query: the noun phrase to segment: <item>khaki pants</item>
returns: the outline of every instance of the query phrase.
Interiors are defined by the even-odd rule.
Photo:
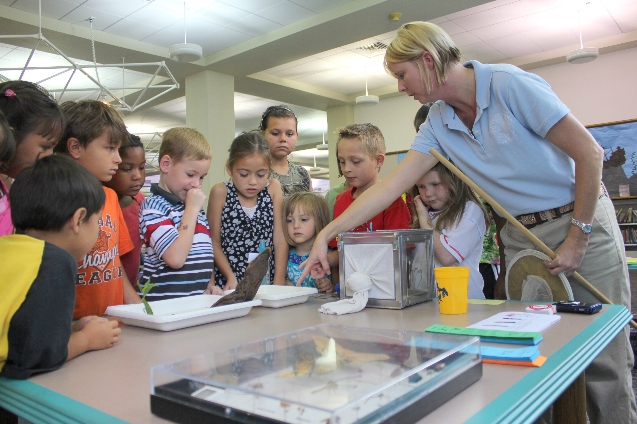
[[[632,389],[632,377],[633,355],[629,340],[629,329],[627,325],[588,367],[585,373],[587,396],[587,413],[592,424],[603,423],[637,423],[637,410]],[[623,243],[615,215],[613,204],[607,196],[598,200],[588,247],[578,272],[614,303],[625,306],[630,310],[631,304],[627,265]],[[572,212],[559,218],[534,227],[529,230],[555,252],[566,237],[571,227]],[[540,250],[511,224],[507,223],[501,232],[501,238],[504,245],[507,265],[519,251],[526,249]],[[587,302],[596,302],[600,301],[572,278],[569,279],[575,300]]]

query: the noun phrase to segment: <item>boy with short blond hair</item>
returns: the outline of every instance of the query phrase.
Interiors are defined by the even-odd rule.
[[[117,194],[111,188],[103,187],[106,199],[101,218],[99,235],[96,243],[78,264],[78,277],[76,285],[76,301],[74,315],[75,319],[88,315],[103,315],[108,306],[126,303],[139,303],[141,300],[129,282],[121,264],[120,256],[132,250],[133,246],[120,208]],[[118,151],[119,146],[128,139],[128,133],[120,113],[111,106],[99,101],[81,101],[77,102],[66,102],[60,106],[68,124],[60,142],[54,151],[68,155],[102,182],[108,182],[115,174],[121,161]]]
[[[384,138],[379,128],[369,123],[351,125],[338,130],[337,152],[338,162],[343,174],[351,188],[338,195],[334,207],[334,219],[341,215],[363,192],[379,181],[378,173],[385,160],[385,143]],[[403,199],[399,197],[386,209],[368,221],[350,231],[357,232],[398,229],[410,229],[410,214],[407,206]],[[332,240],[329,245],[336,248],[336,240]]]
[[[99,229],[98,221],[106,198],[101,185],[89,172],[67,157],[49,156],[37,161],[18,175],[10,191],[11,211],[17,234],[0,237],[0,348],[0,376],[18,379],[25,379],[35,374],[58,369],[68,360],[87,351],[111,347],[116,342],[121,331],[117,326],[117,322],[93,316],[85,317],[72,326],[77,270],[77,263],[95,243]]]
[[[214,259],[209,224],[202,209],[207,197],[201,190],[203,179],[207,175],[211,160],[210,146],[202,134],[192,128],[174,128],[164,132],[159,152],[160,183],[151,185],[151,196],[145,199],[140,210],[140,235],[146,246],[141,282],[149,281],[158,285],[145,296],[150,300],[160,300],[202,294],[223,294],[222,290],[214,285]]]

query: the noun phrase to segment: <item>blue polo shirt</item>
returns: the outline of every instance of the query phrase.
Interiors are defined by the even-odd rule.
[[[422,124],[410,149],[427,154],[431,146],[448,158],[510,213],[514,216],[558,207],[573,202],[575,194],[574,162],[568,155],[544,138],[550,129],[570,111],[557,97],[542,78],[511,65],[500,64],[488,65],[469,60],[464,66],[474,68],[476,84],[477,116],[471,134],[450,105],[442,101],[436,102],[431,108],[426,122]]]

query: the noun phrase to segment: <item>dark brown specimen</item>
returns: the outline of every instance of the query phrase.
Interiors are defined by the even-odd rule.
[[[234,292],[221,298],[214,304],[211,307],[221,306],[248,301],[251,301],[255,296],[265,275],[268,270],[268,261],[272,251],[270,247],[268,247],[260,253],[255,260],[248,265],[243,279],[238,283]]]

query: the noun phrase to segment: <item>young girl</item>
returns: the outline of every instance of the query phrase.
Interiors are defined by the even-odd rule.
[[[280,183],[275,179],[269,179],[270,161],[270,151],[267,142],[261,133],[254,131],[241,134],[232,141],[226,168],[231,181],[217,184],[211,188],[207,212],[210,224],[214,255],[216,284],[225,290],[234,289],[239,281],[243,278],[248,262],[249,253],[258,253],[262,241],[274,251],[270,259],[269,281],[279,285],[284,285],[288,250],[283,230],[283,199]]]
[[[435,266],[465,266],[470,267],[469,298],[484,299],[483,288],[484,282],[479,270],[483,241],[486,229],[489,224],[486,211],[477,197],[469,187],[439,162],[416,183],[419,195],[414,197],[413,204],[417,217],[412,226],[414,228],[434,229],[434,248]]]
[[[13,142],[10,148],[13,155],[3,154],[4,159],[0,163],[0,172],[13,179],[24,169],[33,164],[37,158],[41,158],[53,154],[53,148],[57,143],[64,127],[64,121],[63,116],[55,100],[42,88],[32,83],[24,81],[8,81],[0,84],[0,109],[13,133]],[[13,233],[13,226],[11,222],[9,205],[7,200],[8,186],[0,178],[0,236]]]
[[[138,291],[137,283],[139,275],[141,250],[142,245],[139,228],[140,227],[139,212],[145,196],[140,192],[145,180],[145,171],[146,161],[144,148],[139,137],[131,134],[127,144],[119,148],[119,153],[122,161],[118,166],[118,170],[111,180],[103,185],[112,189],[117,193],[125,222],[134,245],[133,250],[121,256],[121,263],[133,288]]]
[[[292,110],[283,105],[268,107],[262,116],[259,128],[265,136],[269,145],[271,157],[271,176],[276,179],[281,183],[284,200],[293,193],[303,191],[312,191],[310,176],[305,168],[296,165],[288,161],[287,157],[294,149],[298,139],[298,131],[297,133],[298,122],[296,117]]]
[[[329,222],[329,209],[326,201],[321,197],[309,192],[299,192],[291,195],[285,202],[283,217],[286,216],[287,230],[284,235],[290,248],[287,266],[286,281],[287,285],[295,285],[303,271],[299,269],[299,264],[306,260],[313,245],[316,236]],[[316,280],[308,275],[299,286],[316,288],[321,292],[332,292],[332,283],[329,277]]]

